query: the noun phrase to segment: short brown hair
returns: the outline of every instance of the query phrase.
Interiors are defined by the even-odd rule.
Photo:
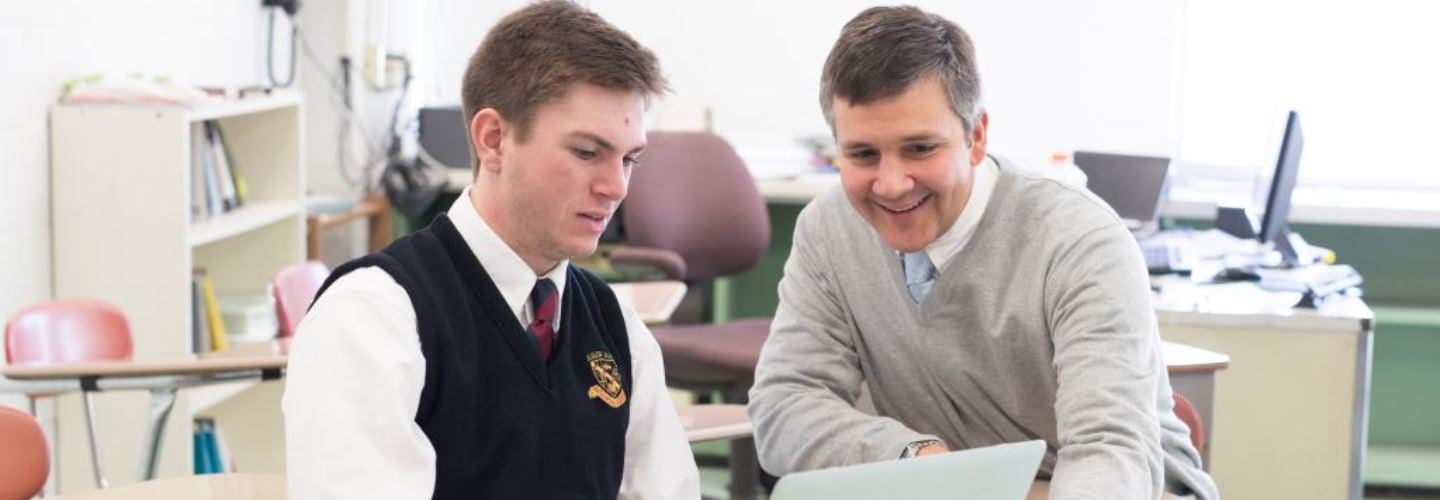
[[[519,141],[527,137],[537,110],[541,105],[564,94],[573,83],[583,82],[614,90],[639,91],[648,98],[660,94],[666,87],[656,56],[624,32],[613,26],[593,12],[567,0],[544,0],[525,7],[507,16],[491,29],[470,59],[462,80],[462,103],[467,129],[475,114],[486,108],[494,108],[507,120],[515,124]]]
[[[858,105],[894,97],[923,77],[937,77],[947,93],[952,111],[960,118],[967,131],[973,131],[981,111],[980,79],[975,60],[973,43],[967,34],[954,22],[912,6],[870,7],[847,23],[827,58],[822,74],[820,101],[827,123],[834,129],[833,101],[837,97]]]

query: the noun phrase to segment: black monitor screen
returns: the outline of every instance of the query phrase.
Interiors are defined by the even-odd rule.
[[[1296,181],[1304,140],[1297,112],[1291,111],[1288,115],[1284,136],[1266,203],[1258,239],[1261,244],[1269,243],[1286,230],[1287,220],[1291,205],[1291,197]]]

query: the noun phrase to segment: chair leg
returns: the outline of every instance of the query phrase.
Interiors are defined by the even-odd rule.
[[[732,440],[731,445],[730,468],[731,482],[730,486],[731,498],[735,500],[751,500],[763,498],[758,488],[759,482],[758,474],[759,466],[754,440],[750,438]]]
[[[753,438],[731,440],[730,463],[730,486],[731,498],[735,500],[750,500],[767,498],[761,493],[758,474],[759,468],[756,445]],[[721,391],[726,404],[739,404],[743,405],[748,403],[748,390],[751,384],[747,381]]]
[[[89,438],[92,457],[92,463],[97,484],[102,489],[108,487],[108,482],[103,473],[96,426],[96,419],[94,415],[94,405],[91,392],[87,391],[82,393],[82,400],[84,405],[87,428],[89,434]]]
[[[176,396],[176,388],[151,389],[151,398],[149,406],[149,418],[146,434],[143,443],[145,447],[142,454],[140,477],[141,481],[155,479],[158,463],[159,452],[167,419],[173,407]]]
[[[40,425],[47,450],[53,450],[57,449],[53,433],[53,421],[49,422],[41,418],[38,409],[38,398],[34,397],[27,397],[28,406],[30,415],[36,418]],[[47,454],[49,462],[49,470],[52,471],[46,482],[42,487],[40,491],[36,493],[36,498],[44,498],[53,481],[54,471],[58,470],[57,454],[51,451]]]

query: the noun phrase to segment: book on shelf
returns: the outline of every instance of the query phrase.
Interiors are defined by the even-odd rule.
[[[191,181],[190,188],[190,212],[193,220],[203,220],[210,216],[208,202],[204,155],[205,147],[205,141],[204,128],[202,124],[193,124],[191,128],[191,164],[190,177]]]
[[[230,174],[229,178],[235,193],[235,206],[244,206],[248,193],[248,187],[243,176],[239,172],[235,165],[228,142],[224,138],[223,128],[218,122],[214,122],[215,124],[213,128],[217,153],[227,167]]]
[[[207,272],[201,268],[194,268],[192,272],[192,334],[191,338],[192,352],[196,354],[203,354],[212,351],[211,335],[209,329],[209,312],[205,302],[203,290]]]
[[[214,217],[224,212],[217,170],[214,164],[214,155],[209,152],[209,146],[208,133],[202,132],[202,149],[194,153],[199,155],[203,163],[202,167],[206,192],[206,204],[208,215]]]
[[[212,351],[224,351],[228,349],[228,340],[225,325],[220,312],[214,289],[213,282],[207,272],[201,279],[203,299]]]
[[[221,198],[220,202],[223,210],[228,211],[233,210],[239,207],[239,201],[231,167],[224,153],[217,130],[218,126],[215,121],[206,121],[205,126],[207,142],[207,153],[213,157],[213,164],[216,170],[216,176]]]
[[[229,448],[219,430],[218,426],[212,418],[196,418],[194,422],[193,447],[193,473],[198,474],[211,474],[235,472],[235,468]]]
[[[204,432],[204,423],[200,420],[196,420],[192,437],[192,454],[193,460],[192,470],[194,474],[208,474],[213,468],[214,457],[209,453],[208,434]]]
[[[192,165],[191,199],[193,220],[201,220],[228,212],[243,205],[248,191],[244,179],[234,162],[229,148],[225,143],[222,128],[218,122],[211,120],[193,126],[191,143]]]

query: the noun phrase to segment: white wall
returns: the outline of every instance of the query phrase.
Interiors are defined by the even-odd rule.
[[[995,151],[1026,161],[1043,161],[1052,150],[1079,147],[1169,155],[1175,148],[1177,73],[1174,66],[1180,38],[1180,0],[1121,0],[1102,2],[949,0],[915,2],[960,24],[975,38]],[[823,62],[842,25],[860,11],[878,2],[867,0],[784,2],[741,0],[726,2],[678,2],[663,0],[595,0],[583,2],[656,52],[675,92],[668,101],[713,108],[716,130],[739,146],[786,146],[802,135],[829,134],[817,105],[818,79]],[[527,3],[522,1],[474,2],[463,0],[431,0],[426,13],[432,63],[426,93],[431,103],[457,103],[463,66],[487,30],[505,14]]]
[[[372,180],[380,173],[373,163],[383,159],[388,124],[400,93],[397,87],[378,90],[368,85],[359,73],[364,70],[364,50],[373,41],[383,43],[388,53],[407,56],[417,68],[425,64],[423,51],[418,50],[428,38],[421,22],[422,3],[403,0],[332,0],[303,3],[298,22],[313,52],[299,54],[300,86],[307,98],[307,141],[308,187],[312,193],[337,196],[356,195],[362,192],[367,166]],[[345,94],[330,83],[341,78],[339,58],[347,55],[352,62],[349,95],[353,109],[348,127],[343,118]],[[424,83],[417,76],[406,105],[409,113],[402,111],[402,119],[412,114]],[[349,139],[343,160],[338,153],[342,128]]]
[[[47,2],[8,2],[0,19],[0,61],[4,61],[4,77],[0,79],[0,148],[5,157],[0,163],[0,272],[0,316],[6,317],[24,305],[49,299],[52,293],[49,188],[48,107],[58,100],[63,82],[102,72],[140,72],[207,84],[246,84],[258,82],[263,62],[264,19],[256,0],[110,2],[57,0]],[[0,402],[19,405],[19,399],[11,397]]]

